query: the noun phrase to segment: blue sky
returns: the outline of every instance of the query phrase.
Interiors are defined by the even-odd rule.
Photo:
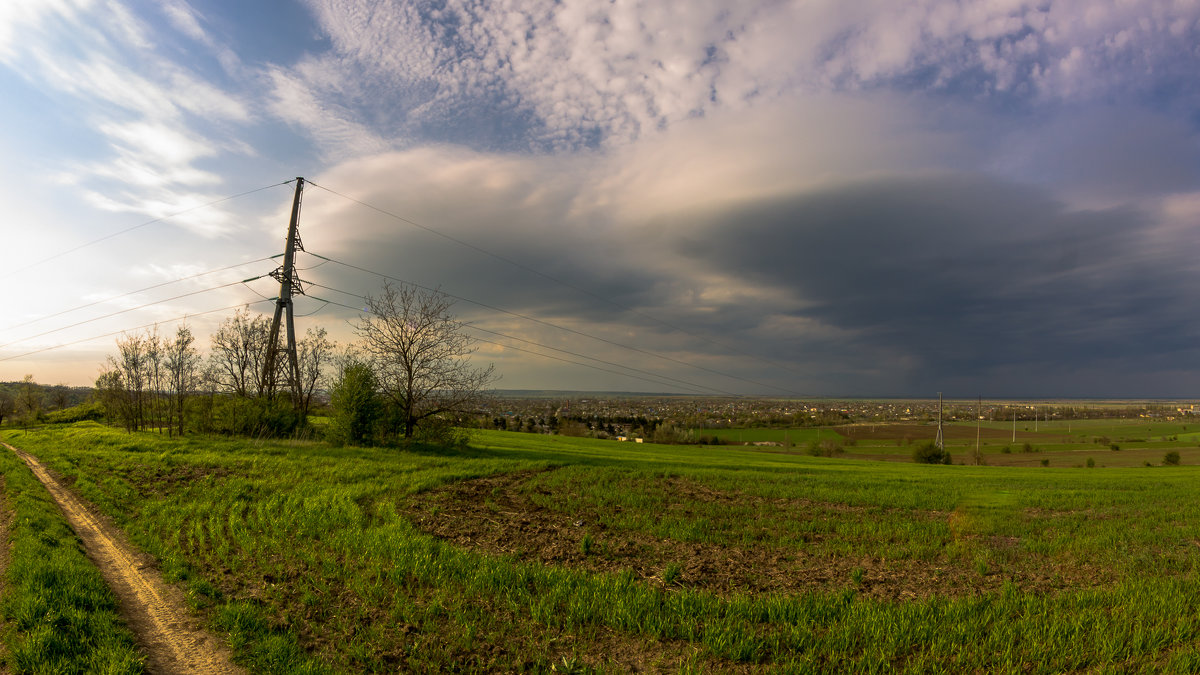
[[[271,271],[263,261],[51,316],[74,307],[279,252],[295,175],[472,245],[467,247],[315,187],[306,190],[302,235],[309,251],[458,295],[457,312],[486,338],[475,358],[496,364],[501,387],[843,395],[1196,396],[1200,382],[1200,312],[1194,311],[1200,254],[1200,3],[982,0],[975,2],[411,2],[322,0],[248,3],[97,0],[8,0],[0,10],[0,199],[4,204],[0,378],[90,384],[114,342],[109,333],[158,321],[170,333],[181,316],[205,337],[225,313],[199,314],[275,294],[269,279],[206,290]],[[342,341],[352,339],[353,311],[306,297],[298,302],[299,328],[323,325]],[[328,263],[301,274],[325,286],[360,294],[377,292],[381,278]],[[603,360],[604,371],[531,355],[520,339]],[[672,379],[652,381],[614,374],[613,363]],[[311,295],[356,305],[354,298],[323,289]],[[64,255],[87,241],[170,216]],[[203,208],[194,207],[265,186],[275,187]]]

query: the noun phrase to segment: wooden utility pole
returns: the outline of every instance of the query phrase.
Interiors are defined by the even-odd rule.
[[[268,396],[275,394],[276,361],[278,357],[280,324],[286,312],[286,333],[287,343],[284,349],[288,358],[288,383],[295,403],[300,401],[300,380],[297,348],[293,318],[293,293],[304,294],[303,289],[296,274],[294,264],[296,250],[304,251],[299,235],[298,224],[304,180],[297,176],[296,186],[286,242],[283,265],[270,274],[281,283],[270,332],[263,372],[263,378]]]

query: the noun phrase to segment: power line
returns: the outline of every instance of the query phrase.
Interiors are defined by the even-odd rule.
[[[395,213],[318,184],[308,180],[308,184],[359,205],[485,255],[491,257],[620,309],[670,329],[709,343],[731,353],[757,360],[763,363],[797,374],[783,365],[760,356],[747,353],[706,336],[701,335],[652,315],[643,312],[509,258],[412,220]],[[771,385],[764,385],[792,394],[801,395],[797,392]]]
[[[277,257],[282,253],[275,256],[270,256],[244,262],[160,283],[119,295],[113,296],[44,316],[9,326],[2,330],[11,330],[76,311],[112,301],[172,284],[205,276],[211,274],[265,261]]]
[[[716,392],[735,397],[739,395],[714,388],[695,384],[668,376],[661,375],[633,367],[611,362],[572,352],[533,341],[477,327],[470,324],[464,324],[467,328],[523,342],[554,351],[572,355],[632,371],[633,373],[613,370],[582,362],[559,357],[477,337],[473,338],[477,341],[574,365],[586,367],[616,375],[640,380],[661,386],[672,386],[667,382],[674,381],[700,392]],[[309,298],[333,305],[357,311],[366,310],[334,301],[308,295]],[[355,297],[363,297],[342,290],[320,286],[324,288]],[[632,374],[641,372],[643,375]]]
[[[0,348],[5,348],[9,346],[69,329],[122,314],[167,302],[245,283],[244,281],[228,283],[218,286],[182,294],[148,303],[79,322],[33,335],[3,344],[0,344]],[[245,280],[252,281],[266,275]]]
[[[555,347],[527,339],[483,328],[471,323],[462,324],[470,329],[514,340],[580,358],[588,359],[600,363],[641,373],[667,381],[674,382],[698,390],[718,393],[737,398],[738,394],[707,385],[698,384],[670,376],[663,375],[642,369]],[[311,286],[320,287],[366,301],[366,297],[348,291],[306,281]],[[351,309],[355,308],[339,303],[333,303]],[[313,298],[329,303],[334,302],[318,298]],[[433,289],[423,289],[437,293],[442,293]],[[357,311],[369,311],[364,308]]]
[[[0,278],[6,278],[12,275],[25,271],[82,249],[146,226],[160,222],[221,203],[280,186],[290,184],[292,180],[281,183],[273,184],[218,199],[164,216],[158,217],[124,229],[109,234],[40,260],[21,268],[0,274]]]
[[[43,348],[12,356],[0,357],[0,362],[12,360],[61,348],[95,340],[149,327],[184,320],[194,316],[200,316],[256,304],[267,301],[274,302],[275,298],[267,300],[257,300],[201,312],[194,312],[170,319],[157,321],[130,328],[123,329],[70,342]]]
[[[505,314],[598,341],[645,355],[761,387],[771,388],[790,394],[801,396],[798,392],[774,385],[727,373],[686,361],[615,341],[492,305],[473,300],[404,280],[396,277],[310,252],[306,252],[311,255],[346,267],[429,291],[441,293],[451,298]],[[311,285],[336,291],[341,291],[309,281],[305,281]]]
[[[646,374],[664,381],[658,383],[671,382],[685,386],[698,391],[706,392],[713,392],[732,397],[737,397],[741,395],[705,385],[696,384],[688,381],[652,372],[626,365],[609,361],[559,348],[553,347],[542,343],[479,327],[472,324],[463,324],[470,329],[529,344],[554,351],[612,366]],[[519,349],[510,345],[500,345],[507,348]],[[581,363],[578,365],[589,365]],[[481,338],[474,338],[483,341]]]

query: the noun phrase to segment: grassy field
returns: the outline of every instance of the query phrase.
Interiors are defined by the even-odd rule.
[[[28,673],[104,673],[112,675],[143,672],[143,665],[132,638],[118,616],[116,600],[97,570],[89,561],[54,501],[21,460],[7,450],[0,447],[0,470],[5,518],[3,522],[5,568],[0,612],[3,617],[5,653],[2,663],[5,672]]]
[[[1200,422],[1126,420],[1085,420],[1041,422],[1022,421],[1014,428],[1011,422],[980,421],[978,431],[974,422],[949,422],[944,425],[944,443],[957,463],[967,463],[977,441],[985,463],[1002,466],[1041,466],[1044,459],[1049,466],[1064,467],[1086,466],[1089,457],[1099,467],[1134,467],[1161,464],[1167,452],[1176,451],[1184,464],[1200,464]],[[788,452],[805,453],[815,443],[838,444],[841,456],[851,458],[910,462],[914,445],[934,440],[937,428],[934,423],[862,423],[825,428],[693,430],[696,435],[716,436],[732,444],[776,443]]]
[[[129,434],[84,422],[70,427],[3,434],[5,440],[40,457],[161,561],[165,575],[186,585],[188,599],[254,672],[532,671],[537,672],[650,671],[1057,672],[1196,672],[1200,663],[1200,518],[1199,469],[1189,466],[1094,469],[938,466],[809,457],[765,448],[660,446],[498,432],[474,432],[472,446],[462,451],[331,448],[318,444]]]

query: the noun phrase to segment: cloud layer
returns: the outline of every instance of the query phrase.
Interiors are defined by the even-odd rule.
[[[438,231],[449,239],[311,187],[304,204],[303,239],[311,251],[457,294],[463,316],[497,342],[482,348],[515,387],[670,389],[530,357],[526,339],[696,384],[703,390],[753,393],[924,394],[940,390],[997,395],[1182,395],[1195,391],[1200,325],[1187,301],[1198,275],[1196,223],[1200,218],[1199,68],[1200,4],[1180,0],[1092,1],[747,2],[306,0],[307,15],[259,5],[232,13],[218,3],[166,0],[156,3],[18,0],[0,5],[0,64],[25,98],[0,116],[46,117],[62,139],[4,137],[4,148],[33,147],[43,171],[5,194],[52,181],[81,189],[60,211],[31,198],[12,210],[44,225],[47,254],[130,224],[115,217],[153,218],[298,174]],[[32,316],[86,282],[98,295],[274,252],[288,208],[281,190],[266,202],[201,209],[161,230],[147,229],[107,259],[70,265],[60,286],[12,311]],[[314,281],[353,293],[374,292],[380,279],[328,265],[303,272]],[[330,306],[314,317],[347,338],[346,311]],[[136,322],[216,306],[173,302]],[[239,288],[222,299],[258,298]]]

